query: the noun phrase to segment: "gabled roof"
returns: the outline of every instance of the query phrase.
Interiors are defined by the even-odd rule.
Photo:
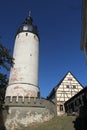
[[[47,99],[51,99],[49,98],[53,96],[60,85],[68,74],[69,73],[73,76],[80,85],[84,88],[83,86],[73,74],[69,71],[65,74],[65,75],[60,81],[52,90],[48,96]]]

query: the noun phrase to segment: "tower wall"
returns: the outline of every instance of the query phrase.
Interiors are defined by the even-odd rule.
[[[30,32],[20,32],[22,33],[18,33],[15,40],[14,55],[13,53],[14,61],[14,65],[11,69],[10,77],[9,82],[9,86],[7,88],[6,92],[6,96],[23,96],[34,97],[38,97],[39,93],[38,82],[38,66],[39,50],[39,40],[36,34],[34,34]]]

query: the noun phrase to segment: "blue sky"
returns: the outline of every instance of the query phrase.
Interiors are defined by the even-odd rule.
[[[85,62],[84,54],[83,53],[80,49],[81,35],[81,27],[82,17],[81,19],[82,0],[30,0],[14,0],[16,1],[8,0],[1,0],[0,3],[0,34],[2,37],[1,42],[7,47],[11,49],[11,53],[12,53],[14,44],[15,36],[16,33],[18,28],[28,15],[30,9],[32,11],[31,15],[33,18],[34,22],[38,27],[40,38],[40,47],[39,68],[39,84],[41,95],[42,97],[46,97],[50,92],[54,86],[56,86],[63,76],[70,70],[81,83],[82,85],[86,86],[87,84],[87,66]]]

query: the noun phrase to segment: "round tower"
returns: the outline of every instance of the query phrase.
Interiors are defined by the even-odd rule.
[[[28,16],[23,23],[19,28],[16,34],[14,50],[13,56],[14,60],[14,64],[12,68],[11,69],[9,81],[9,84],[6,91],[6,97],[9,96],[14,97],[12,96],[33,97],[39,97],[39,93],[38,80],[38,69],[39,51],[39,38],[38,33],[37,26],[33,25],[33,21],[31,17],[32,16]]]

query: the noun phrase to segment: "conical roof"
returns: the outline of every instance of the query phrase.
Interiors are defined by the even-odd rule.
[[[38,33],[37,26],[35,25],[33,25],[33,20],[31,16],[28,16],[25,20],[21,25],[18,30],[16,35],[22,32],[30,32],[36,34],[38,37]]]

